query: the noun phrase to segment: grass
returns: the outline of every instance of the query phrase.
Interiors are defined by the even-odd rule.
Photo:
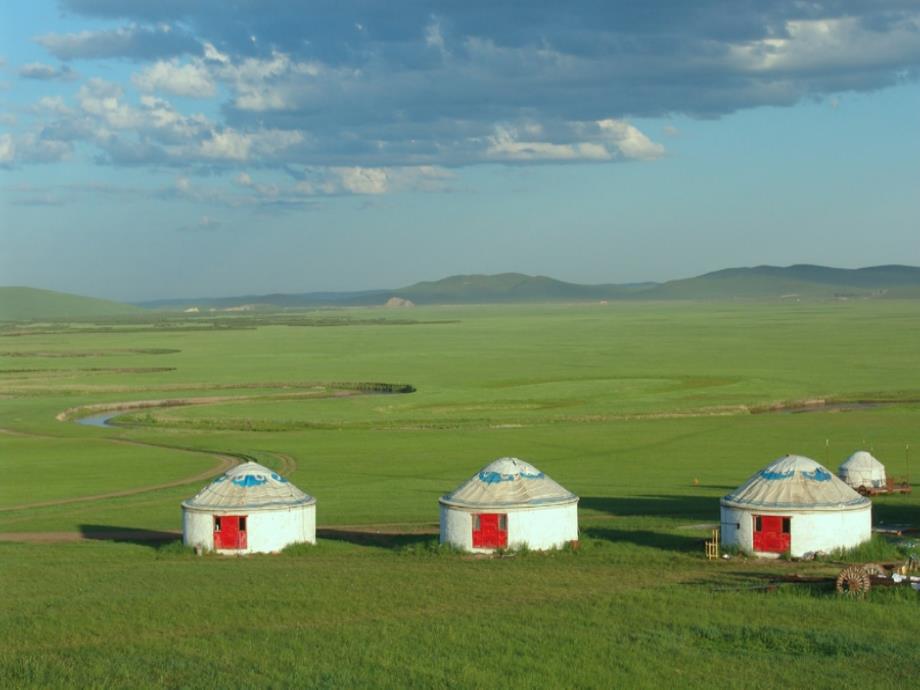
[[[113,321],[109,332],[50,332],[6,338],[0,352],[1,421],[0,458],[0,509],[183,480],[217,463],[214,457],[177,449],[250,455],[276,469],[296,465],[289,478],[318,499],[319,544],[254,558],[195,557],[178,542],[92,539],[74,543],[0,543],[0,637],[0,687],[170,686],[441,687],[778,686],[864,684],[908,685],[920,657],[914,640],[920,599],[913,591],[875,591],[863,601],[838,599],[829,588],[786,585],[767,593],[763,584],[779,572],[834,576],[841,561],[903,559],[906,547],[876,539],[853,553],[808,563],[748,559],[706,562],[702,545],[719,515],[718,499],[786,451],[808,455],[834,468],[855,449],[870,446],[894,476],[906,474],[905,444],[918,445],[920,301],[883,301],[805,305],[647,304],[416,308],[412,324],[378,324],[381,310],[328,311],[322,318],[350,320],[349,328],[306,328],[271,322],[266,315],[238,316],[237,327],[205,330]],[[490,559],[474,558],[437,545],[437,499],[497,456],[523,456],[581,497],[579,548]],[[102,528],[159,532],[181,529],[180,503],[206,483],[202,480],[129,496],[0,511],[0,532],[97,532]],[[61,411],[92,405],[225,394],[249,399],[135,412],[129,419],[145,423],[100,430],[54,419]],[[290,399],[300,386],[350,381],[398,382],[415,388],[410,394]],[[893,401],[891,405],[856,410],[750,414],[752,410],[814,398]],[[873,498],[875,523],[920,525],[920,494]]]
[[[116,316],[123,316],[142,313],[141,309],[131,305],[47,290],[24,287],[0,287],[0,322],[11,321],[84,318]]]
[[[876,533],[871,540],[855,547],[847,549],[836,549],[826,556],[830,560],[857,563],[900,562],[905,560],[908,555],[908,551],[892,540]]]

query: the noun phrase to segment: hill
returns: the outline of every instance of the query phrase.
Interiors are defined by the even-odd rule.
[[[493,275],[455,275],[436,281],[420,282],[406,288],[393,291],[394,296],[410,299],[418,304],[575,301],[622,298],[654,284],[643,284],[639,286],[607,284],[585,285],[566,282],[543,276],[533,276],[517,273],[505,273]]]
[[[625,298],[658,284],[653,283],[583,285],[566,282],[543,276],[531,276],[519,273],[503,273],[492,275],[457,275],[434,281],[424,281],[402,288],[344,292],[317,292],[294,294],[245,295],[236,297],[144,301],[137,305],[149,308],[166,309],[197,307],[204,309],[226,309],[243,304],[284,308],[304,308],[324,306],[382,306],[391,298],[405,299],[417,304],[461,304],[562,302]]]
[[[682,299],[707,300],[732,299],[765,299],[788,298],[810,299],[920,297],[920,268],[896,265],[879,266],[855,269],[844,269],[804,264],[785,267],[765,266],[726,269],[687,279],[670,281],[641,292],[638,298],[667,300]]]
[[[26,287],[0,287],[0,321],[30,321],[50,319],[85,318],[119,316],[143,313],[143,310],[136,306],[100,299],[41,289]]]
[[[250,305],[254,308],[305,308],[327,306],[380,306],[395,297],[419,304],[460,304],[570,302],[601,300],[757,300],[792,299],[820,300],[852,298],[920,298],[920,268],[894,265],[844,269],[802,264],[785,267],[765,266],[726,269],[691,278],[663,282],[585,285],[518,273],[457,275],[434,281],[423,281],[403,288],[344,292],[318,292],[295,294],[248,295],[235,297],[151,301],[139,305],[150,308],[175,308],[195,307],[218,310]]]

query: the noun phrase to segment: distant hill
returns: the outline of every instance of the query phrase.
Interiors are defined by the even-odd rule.
[[[320,292],[296,294],[249,295],[235,297],[153,301],[139,304],[151,308],[176,308],[225,309],[247,305],[257,308],[305,308],[325,306],[382,306],[392,298],[406,299],[418,305],[447,304],[568,302],[603,300],[763,300],[794,299],[817,300],[855,298],[920,298],[920,268],[896,265],[851,269],[843,269],[804,264],[786,267],[764,266],[725,269],[692,278],[663,282],[586,285],[566,282],[547,277],[513,273],[490,275],[457,275],[434,281],[420,282],[403,288],[349,292]]]
[[[533,276],[517,273],[504,273],[493,275],[457,275],[435,281],[417,283],[408,287],[392,291],[393,296],[409,299],[418,304],[482,303],[505,302],[534,302],[575,301],[622,298],[655,284],[627,285],[604,284],[596,285],[585,285],[566,282],[543,276]]]
[[[0,321],[30,321],[50,319],[79,318],[88,318],[139,314],[144,312],[137,306],[65,293],[27,287],[0,287]]]
[[[920,297],[920,268],[896,265],[880,266],[855,269],[843,269],[803,264],[786,267],[765,266],[726,269],[683,280],[673,280],[643,291],[638,297],[645,299],[678,300],[683,299],[706,300],[733,299],[773,299],[777,298],[832,299],[863,297],[889,298],[908,297]]]
[[[622,299],[659,284],[652,283],[584,285],[566,282],[543,276],[531,276],[516,272],[491,275],[457,275],[434,281],[424,281],[403,288],[349,292],[321,292],[294,294],[248,295],[235,297],[168,300],[160,300],[138,303],[139,306],[164,309],[190,308],[211,309],[224,309],[245,304],[285,308],[329,306],[368,306],[383,305],[392,298],[408,300],[418,305],[435,304],[529,303]]]

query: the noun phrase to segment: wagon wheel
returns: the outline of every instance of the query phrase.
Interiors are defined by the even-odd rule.
[[[882,565],[874,563],[868,563],[861,567],[871,576],[879,576],[886,577],[888,574],[888,572]]]
[[[850,595],[860,595],[868,592],[871,586],[870,577],[869,573],[861,566],[850,566],[841,571],[836,580],[836,588],[839,593]]]

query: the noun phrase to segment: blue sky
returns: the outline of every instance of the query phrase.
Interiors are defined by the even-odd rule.
[[[853,267],[886,263],[920,264],[920,85],[920,2],[913,0],[814,2],[601,2],[561,3],[194,0],[41,0],[0,9],[0,284],[35,286],[124,300],[170,297],[395,287],[451,274],[519,271],[581,282],[665,280],[738,265],[812,263]]]

